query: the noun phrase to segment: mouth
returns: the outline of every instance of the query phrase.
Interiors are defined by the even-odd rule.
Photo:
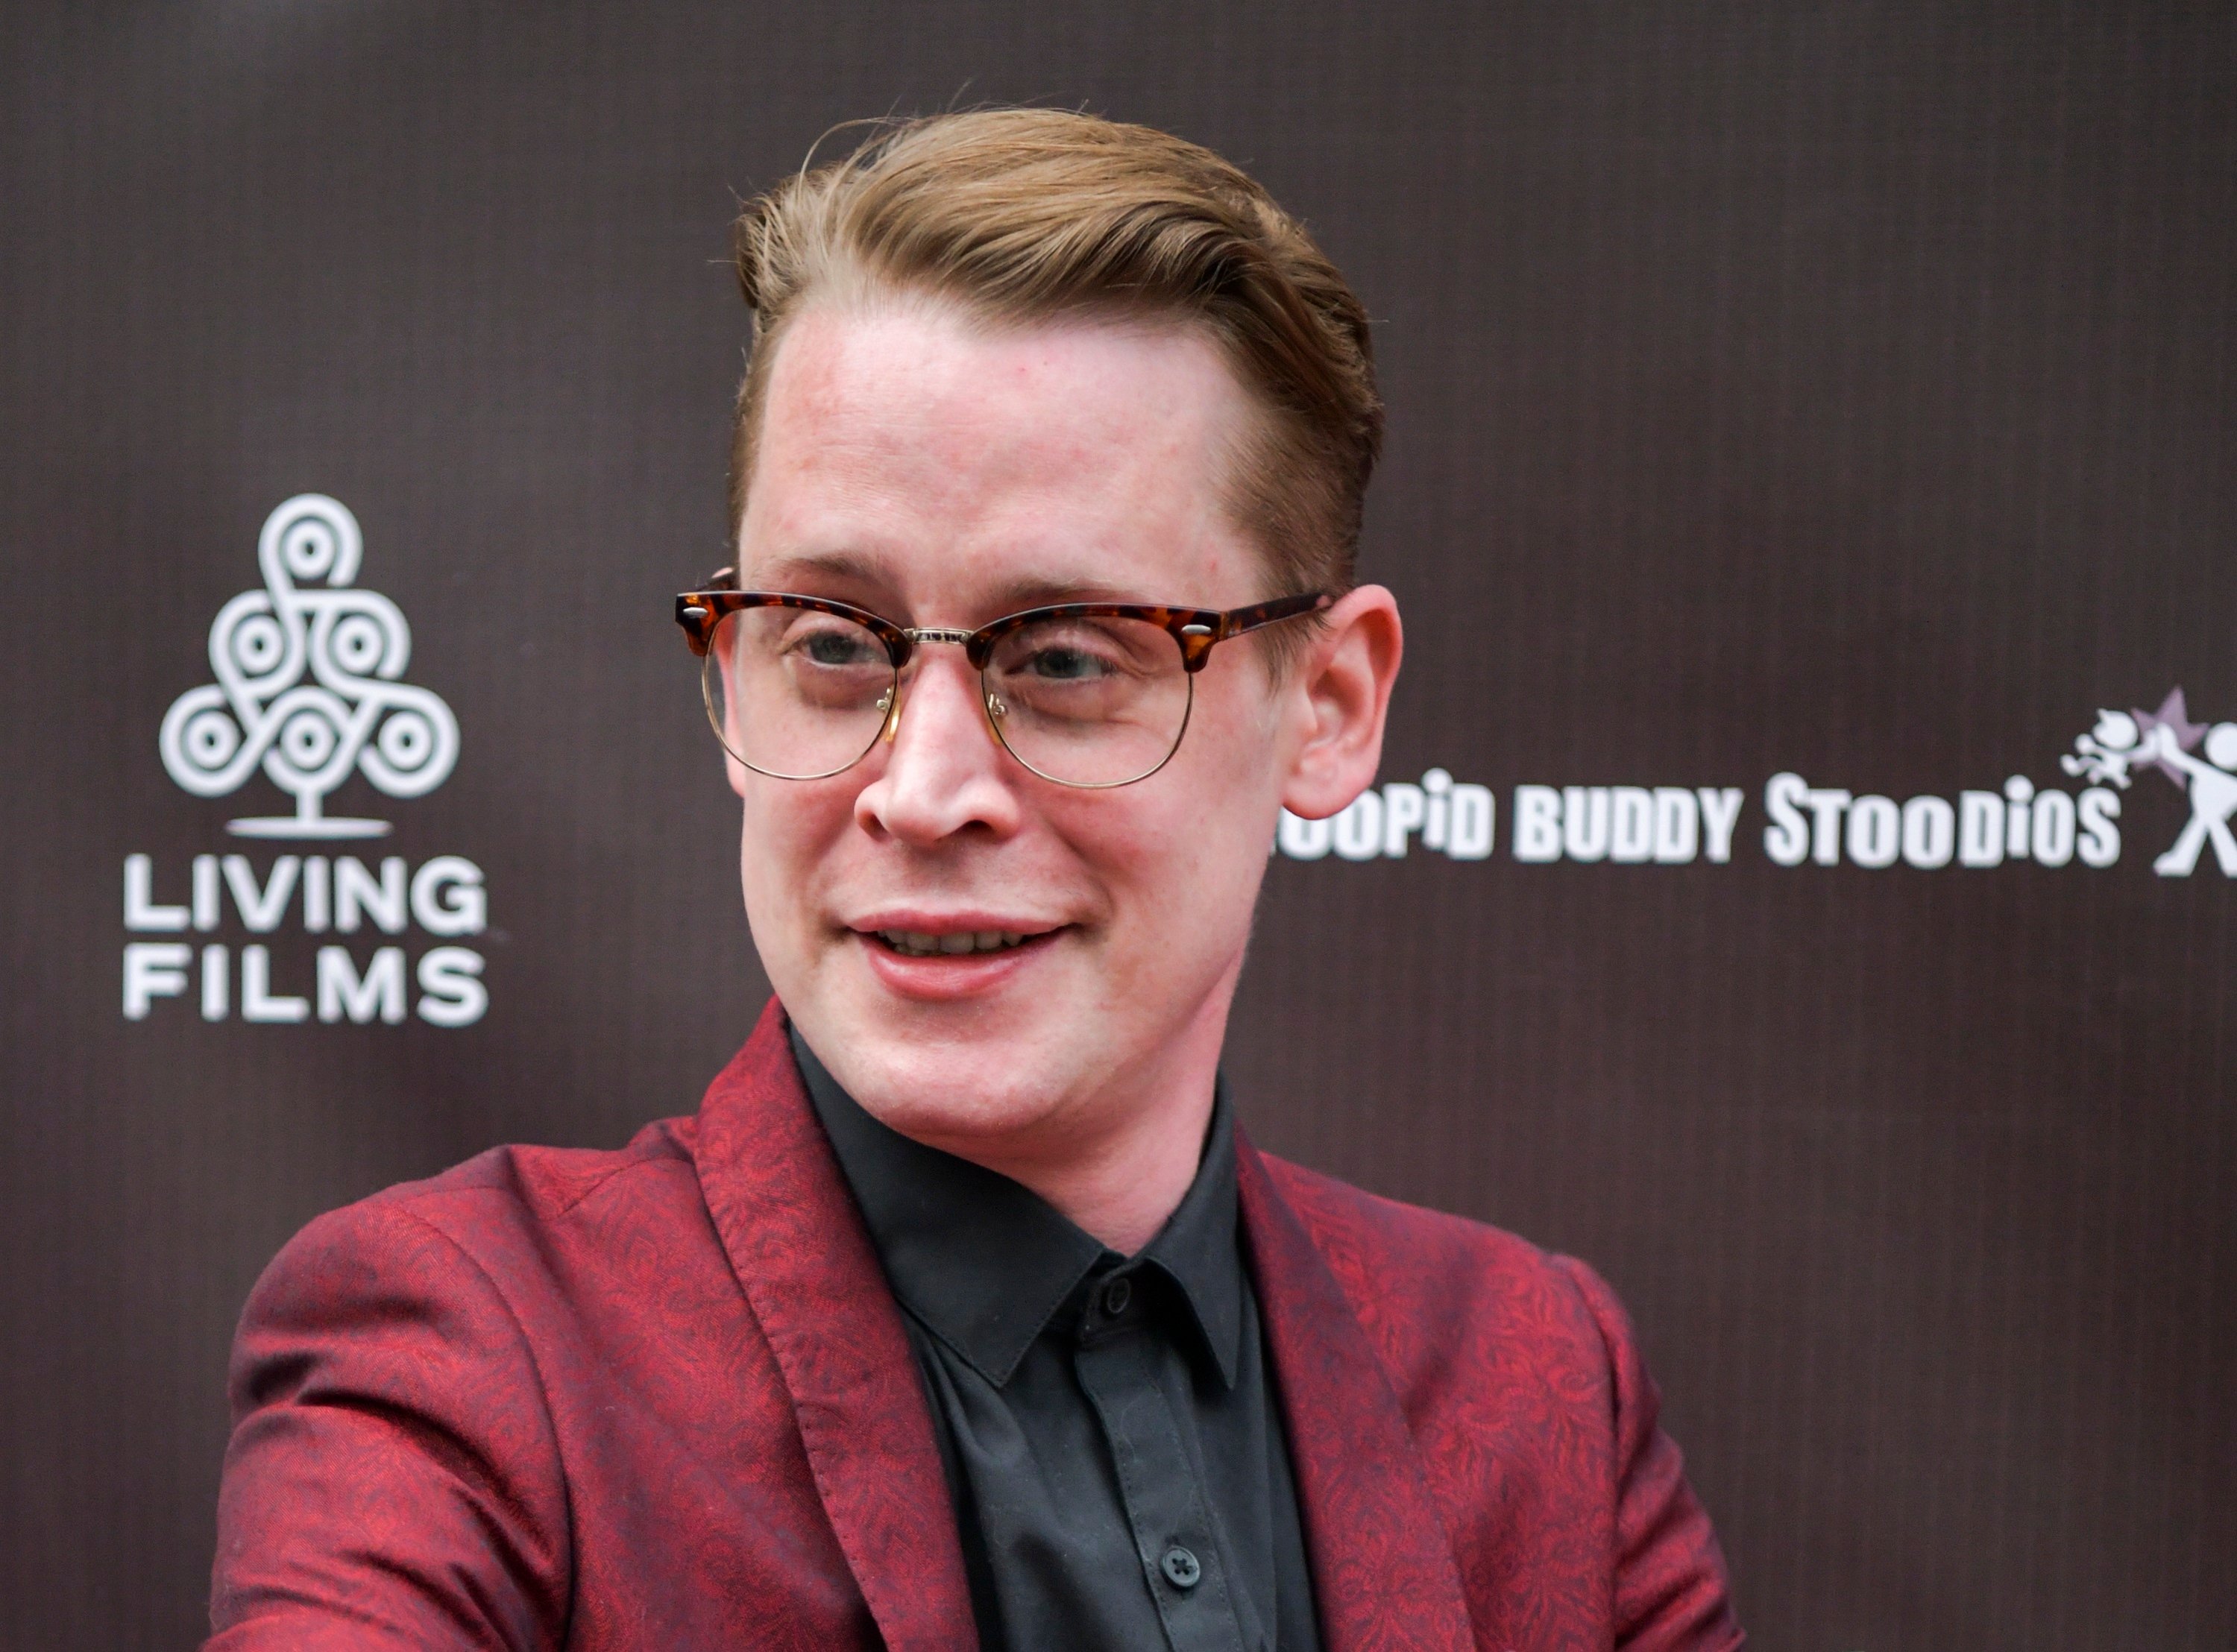
[[[1053,931],[1034,932],[992,929],[934,931],[899,928],[882,928],[867,931],[870,938],[898,955],[909,958],[959,957],[1011,951]]]
[[[928,1004],[980,1000],[1009,990],[1074,928],[1069,923],[1041,927],[1017,914],[987,912],[939,913],[919,911],[892,911],[863,917],[851,930],[874,981],[901,998]]]

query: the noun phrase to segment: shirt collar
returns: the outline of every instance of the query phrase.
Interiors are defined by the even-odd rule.
[[[790,1046],[816,1114],[828,1136],[895,1294],[927,1328],[996,1386],[1006,1385],[1029,1346],[1089,1276],[1125,1265],[1125,1260],[1022,1185],[1005,1176],[902,1135],[867,1113],[835,1080],[795,1029]],[[1232,1388],[1238,1362],[1244,1280],[1238,1233],[1236,1156],[1231,1100],[1221,1077],[1198,1171],[1181,1202],[1136,1261],[1171,1279],[1224,1385]]]

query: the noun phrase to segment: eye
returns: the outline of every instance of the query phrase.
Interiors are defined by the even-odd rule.
[[[1036,648],[1025,663],[1025,669],[1033,675],[1049,681],[1089,681],[1110,675],[1115,668],[1112,661],[1080,647],[1064,643],[1053,643]]]
[[[821,617],[799,628],[789,645],[789,650],[813,666],[835,668],[847,668],[886,662],[883,649],[874,635],[858,625],[827,617]]]
[[[1082,715],[1091,703],[1108,708],[1114,695],[1125,695],[1184,669],[1182,657],[1171,637],[1158,627],[1128,616],[1072,616],[1039,622],[1022,628],[998,644],[990,662],[993,675],[1011,694],[1068,715]]]

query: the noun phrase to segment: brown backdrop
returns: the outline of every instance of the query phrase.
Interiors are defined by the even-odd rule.
[[[2237,148],[2231,12],[2144,5],[1142,5],[294,6],[205,3],[10,8],[0,123],[0,542],[5,563],[4,1368],[0,1379],[0,1642],[33,1649],[178,1646],[201,1623],[231,1323],[262,1263],[312,1214],[511,1138],[602,1145],[695,1102],[764,992],[729,884],[736,829],[664,598],[719,562],[724,429],[742,317],[722,261],[730,200],[789,168],[835,118],[987,98],[1070,102],[1178,129],[1246,162],[1313,222],[1373,309],[1394,425],[1366,563],[1406,604],[1412,642],[1385,774],[1444,769],[1496,798],[1493,852],[1276,860],[1229,1063],[1261,1140],[1379,1190],[1488,1218],[1598,1263],[1633,1306],[1760,1645],[1778,1649],[2229,1648],[2237,1621],[2232,1419],[2237,902],[2209,845],[2191,877],[2153,874],[2191,814],[2173,769],[2127,777],[2115,864],[1872,868],[1885,815],[1792,868],[1766,849],[1771,778],[1891,798],[2087,786],[2059,766],[2102,708],[2155,710],[2180,685],[2196,727],[2237,717]],[[341,499],[364,524],[361,574],[411,624],[410,681],[440,694],[463,733],[455,773],[416,800],[348,780],[326,811],[393,821],[386,839],[306,843],[228,836],[226,822],[293,806],[263,778],[208,800],[175,785],[156,750],[168,708],[211,676],[211,622],[259,576],[256,534],[273,506],[307,490]],[[191,906],[193,858],[241,853],[261,890],[279,857],[466,857],[486,878],[485,931],[315,933],[300,903],[257,932],[223,881],[209,931],[126,928],[125,859],[147,854],[152,905]],[[1517,786],[1737,788],[1743,806],[1726,863],[1528,862],[1513,853]],[[319,1019],[315,953],[336,944],[365,971],[379,944],[480,956],[488,1013],[463,1029],[431,1024],[406,979],[401,1025]],[[192,947],[183,991],[122,1013],[125,946]],[[241,962],[255,945],[299,1023],[245,1022]],[[227,1018],[202,1018],[202,946],[226,946]]]

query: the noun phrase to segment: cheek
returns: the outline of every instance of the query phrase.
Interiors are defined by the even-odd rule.
[[[1074,854],[1087,865],[1112,902],[1113,944],[1132,956],[1170,961],[1184,955],[1226,956],[1244,944],[1270,841],[1278,790],[1272,784],[1263,730],[1219,719],[1192,726],[1182,747],[1165,769],[1136,786],[1106,793],[1072,793],[1052,800],[1051,823]]]
[[[792,925],[813,907],[817,890],[825,886],[850,828],[854,789],[825,783],[779,781],[750,775],[742,791],[741,875],[749,917],[758,935],[769,924]]]
[[[1247,642],[1231,647],[1232,659],[1214,661],[1200,676],[1187,733],[1169,768],[1176,787],[1188,793],[1192,810],[1209,825],[1216,819],[1227,830],[1248,829],[1263,816],[1269,831],[1281,791],[1278,776],[1282,702],[1269,687]]]
[[[1252,827],[1242,819],[1227,818],[1224,807],[1192,806],[1142,819],[1123,841],[1103,845],[1103,880],[1111,895],[1112,920],[1101,950],[1099,994],[1105,1013],[1119,1023],[1168,1030],[1177,1017],[1186,1017],[1237,965],[1247,944],[1257,889],[1264,874],[1264,854],[1251,852]]]

